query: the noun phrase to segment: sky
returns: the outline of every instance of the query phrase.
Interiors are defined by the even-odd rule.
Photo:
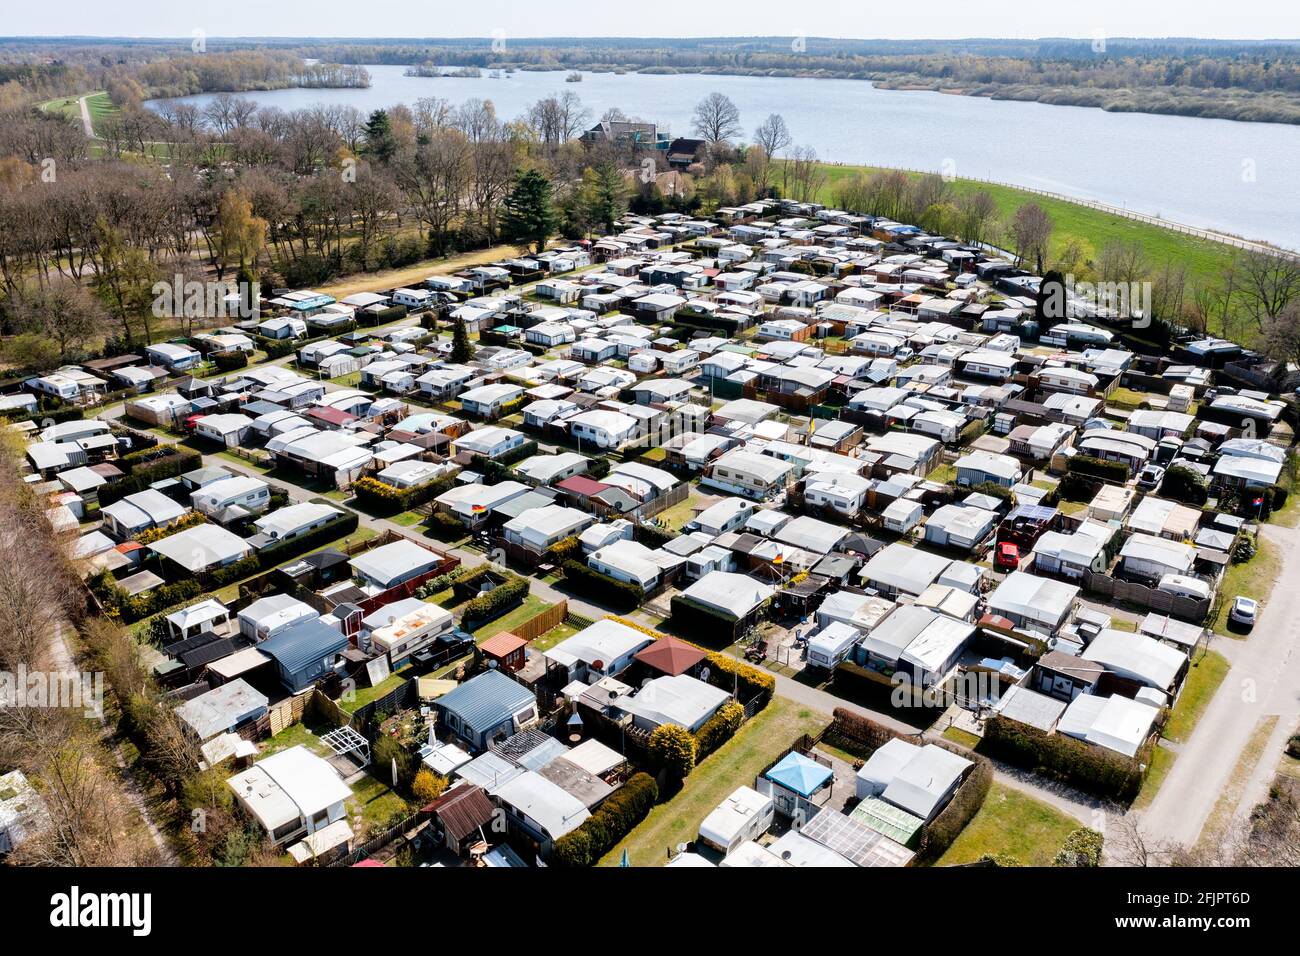
[[[521,0],[476,0],[472,3],[452,3],[445,0],[150,0],[65,0],[48,4],[4,0],[0,33],[11,36],[192,37],[198,30],[210,37],[275,36],[353,37],[740,36],[826,36],[859,38],[1066,37],[1190,37],[1251,39],[1300,37],[1300,3],[1288,0],[1092,0],[1085,3],[1054,0],[929,0],[922,4],[860,0],[736,0],[568,0],[550,3],[526,3]]]

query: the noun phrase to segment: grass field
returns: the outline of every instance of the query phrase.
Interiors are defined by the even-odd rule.
[[[551,605],[535,595],[528,594],[520,606],[495,619],[472,632],[475,638],[479,643],[504,631],[509,631],[536,616]]]
[[[1189,736],[1230,669],[1229,661],[1221,654],[1211,651],[1192,663],[1180,695],[1162,734],[1168,739],[1177,742],[1186,740]]]
[[[1242,636],[1228,630],[1228,619],[1233,599],[1240,594],[1265,604],[1281,571],[1281,562],[1277,550],[1261,535],[1257,540],[1257,551],[1254,557],[1244,563],[1231,563],[1224,574],[1220,588],[1221,605],[1211,626],[1215,633],[1238,637]],[[1267,614],[1267,608],[1262,606],[1259,615]]]
[[[90,116],[92,128],[98,129],[99,122],[118,112],[117,107],[113,104],[107,92],[101,90],[86,94],[87,109]],[[42,103],[39,107],[42,111],[57,113],[81,125],[81,113],[78,96],[62,97]]]
[[[936,864],[942,866],[972,863],[987,855],[997,855],[1011,858],[1026,866],[1048,866],[1070,832],[1080,827],[1080,823],[1049,805],[1003,785],[994,783],[980,810]]]
[[[1143,809],[1151,804],[1172,767],[1177,756],[1173,751],[1157,746],[1152,753],[1151,763],[1139,794],[1133,802],[1130,809],[1135,810]]]
[[[1051,253],[1055,257],[1071,239],[1083,240],[1096,254],[1111,241],[1139,242],[1152,262],[1158,263],[1171,259],[1185,265],[1189,279],[1217,281],[1235,252],[1232,247],[1066,201],[1041,196],[1031,191],[956,178],[950,185],[956,197],[982,189],[992,196],[1004,219],[1026,202],[1035,202],[1047,212],[1054,222]],[[826,183],[819,194],[819,201],[834,205],[839,187],[858,171],[870,173],[878,170],[872,167],[826,165]]]
[[[758,773],[774,760],[802,734],[817,732],[829,722],[829,717],[806,708],[788,699],[776,697],[765,710],[742,727],[734,737],[711,755],[688,776],[682,789],[668,801],[655,807],[646,819],[600,861],[600,866],[617,866],[625,849],[632,866],[658,866],[667,861],[667,851],[678,844],[695,840],[700,822],[740,784],[752,784]]]

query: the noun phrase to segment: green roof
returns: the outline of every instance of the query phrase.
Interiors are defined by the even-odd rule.
[[[877,797],[868,797],[860,802],[850,814],[854,819],[875,831],[909,848],[913,848],[924,825],[924,820]]]

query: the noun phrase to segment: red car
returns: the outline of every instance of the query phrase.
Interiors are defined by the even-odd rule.
[[[995,560],[995,567],[1001,570],[1017,570],[1019,566],[1021,557],[1018,546],[1011,542],[1003,542],[998,545]]]

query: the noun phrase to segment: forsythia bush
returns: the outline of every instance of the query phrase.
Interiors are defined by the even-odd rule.
[[[661,725],[651,733],[648,747],[651,760],[655,766],[665,768],[676,781],[684,780],[694,767],[696,762],[696,739],[691,733],[679,725],[670,723]]]

